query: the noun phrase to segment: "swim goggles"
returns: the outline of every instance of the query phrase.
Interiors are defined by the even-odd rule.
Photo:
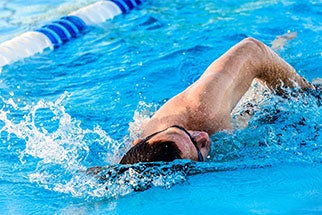
[[[179,129],[185,133],[185,135],[186,133],[195,147],[197,151],[198,157],[198,161],[203,162],[201,161],[205,161],[204,160],[203,156],[200,150],[197,146],[197,142],[193,136],[183,127],[178,125],[173,125],[165,129],[154,133],[148,136],[141,141],[147,141],[153,137],[154,136],[168,129],[169,128],[175,128]]]

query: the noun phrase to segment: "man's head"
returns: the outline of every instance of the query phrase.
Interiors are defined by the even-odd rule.
[[[168,162],[177,159],[188,159],[198,161],[203,161],[208,154],[210,149],[210,142],[208,134],[204,132],[194,131],[188,131],[180,126],[175,125],[161,131],[155,133],[145,138],[134,141],[134,145],[123,157],[120,162],[122,164],[131,164],[139,162],[147,162],[164,161]]]

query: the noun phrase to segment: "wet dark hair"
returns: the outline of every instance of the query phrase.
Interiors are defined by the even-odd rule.
[[[120,162],[120,164],[132,164],[140,162],[152,162],[163,161],[168,162],[172,161],[176,159],[181,159],[180,152],[181,154],[181,152],[177,145],[172,141],[158,141],[151,144],[146,140],[143,140],[131,148],[123,157]]]

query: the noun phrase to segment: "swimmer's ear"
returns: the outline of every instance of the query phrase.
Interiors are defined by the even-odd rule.
[[[137,145],[138,143],[142,141],[142,139],[137,139],[132,142],[133,145]]]

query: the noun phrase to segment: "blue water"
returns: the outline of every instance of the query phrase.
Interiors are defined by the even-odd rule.
[[[252,101],[256,106],[253,117],[246,128],[237,127],[233,133],[220,132],[212,137],[212,151],[207,162],[195,165],[195,170],[200,170],[200,174],[189,176],[183,171],[170,171],[168,175],[156,174],[152,179],[151,188],[143,192],[133,192],[132,184],[148,182],[151,178],[138,179],[139,173],[132,171],[110,178],[104,185],[83,173],[89,166],[114,166],[130,145],[130,141],[140,133],[139,125],[167,100],[194,82],[211,62],[233,45],[247,36],[255,37],[268,45],[278,36],[289,32],[297,32],[298,36],[277,53],[296,68],[299,73],[311,81],[322,76],[320,65],[322,49],[321,37],[322,5],[321,1],[249,1],[202,0],[168,1],[149,0],[138,9],[128,14],[94,27],[85,35],[52,52],[46,52],[2,68],[0,83],[0,151],[0,214],[199,214],[203,213],[218,214],[322,214],[322,149],[321,110],[315,98],[307,96],[286,100],[267,93]],[[10,0],[0,3],[0,42],[57,18],[93,1],[29,1]],[[233,118],[237,119],[244,110],[242,104],[234,113]],[[185,162],[176,162],[170,165],[185,166]]]

